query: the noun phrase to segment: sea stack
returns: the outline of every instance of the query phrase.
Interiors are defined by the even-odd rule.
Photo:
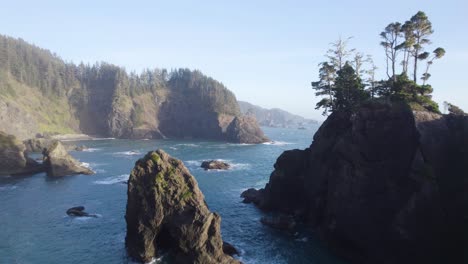
[[[65,148],[60,141],[55,141],[50,147],[43,152],[44,158],[43,163],[46,169],[48,176],[57,177],[70,175],[83,174],[90,175],[95,173],[91,170],[83,166],[69,154]]]
[[[223,252],[223,243],[220,232],[221,217],[215,213],[210,212],[195,179],[181,161],[171,157],[162,150],[147,153],[144,158],[137,161],[134,168],[130,174],[127,193],[128,197],[126,213],[127,233],[125,241],[129,256],[137,261],[148,262],[166,252],[174,263],[241,263]]]
[[[261,208],[291,215],[312,227],[320,238],[334,251],[354,263],[386,263],[390,264],[423,263],[465,263],[463,253],[467,247],[468,185],[466,164],[468,164],[468,116],[442,115],[426,111],[413,111],[404,103],[388,103],[375,101],[366,103],[354,112],[333,112],[316,133],[312,145],[304,150],[292,150],[284,152],[277,160],[269,181],[265,188],[257,192],[251,189],[244,193],[245,202],[253,202]]]

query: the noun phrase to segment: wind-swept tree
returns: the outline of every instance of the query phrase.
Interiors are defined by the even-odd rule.
[[[424,46],[432,43],[428,37],[433,33],[432,24],[425,13],[420,11],[413,16],[412,16],[410,20],[406,22],[408,30],[410,30],[412,37],[414,41],[412,50],[413,64],[413,81],[417,83],[418,60],[423,60],[427,58],[428,54],[424,52]]]
[[[409,62],[412,53],[415,40],[414,37],[411,24],[408,20],[406,23],[404,23],[401,29],[402,33],[404,37],[404,41],[397,47],[399,50],[403,50],[403,60],[401,61],[402,69],[402,74],[408,74]]]
[[[380,35],[383,40],[381,43],[385,50],[386,55],[387,69],[387,76],[395,81],[396,81],[396,68],[397,56],[400,50],[399,48],[401,44],[400,40],[402,36],[402,25],[398,22],[393,22],[395,23],[390,23]],[[391,74],[390,76],[389,69],[389,63],[391,66]]]
[[[439,47],[434,50],[432,54],[432,57],[428,58],[428,59],[425,72],[421,78],[423,81],[423,85],[425,85],[426,81],[430,78],[429,69],[431,65],[432,65],[434,60],[442,58],[445,54],[445,50],[443,48]]]

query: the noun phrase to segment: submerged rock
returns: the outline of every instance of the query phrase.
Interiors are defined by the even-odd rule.
[[[26,147],[13,136],[0,131],[0,175],[22,175],[39,173],[44,171],[44,167],[33,159],[29,158],[25,153]]]
[[[226,170],[230,168],[230,164],[227,163],[219,160],[211,160],[209,161],[203,161],[201,165],[201,167],[205,169],[206,170]]]
[[[412,112],[406,105],[372,102],[359,108],[355,113],[334,112],[323,124],[315,135],[311,147],[307,149],[286,151],[278,158],[268,184],[259,192],[250,191],[242,195],[263,209],[298,216],[316,231],[319,237],[336,252],[355,263],[465,263],[463,253],[467,247],[468,185],[467,171],[468,157],[468,117],[451,115],[447,116],[426,112]]]
[[[83,151],[88,149],[88,147],[83,145],[79,146],[74,147],[74,150],[77,151]]]
[[[235,117],[229,125],[226,130],[226,135],[229,141],[239,143],[255,144],[262,143],[270,141],[264,134],[260,128],[255,118],[250,116],[244,116],[240,117]]]
[[[43,152],[44,158],[43,163],[46,169],[48,176],[58,177],[63,176],[81,174],[91,175],[95,173],[91,170],[83,166],[68,153],[62,143],[57,141]]]
[[[279,215],[281,216],[266,216],[261,218],[261,223],[276,229],[285,230],[291,230],[296,226],[296,222],[293,217],[289,216]]]
[[[223,242],[221,238],[220,227],[221,218],[218,214],[210,212],[195,179],[181,161],[173,158],[161,150],[149,152],[144,158],[137,161],[129,179],[127,193],[128,197],[126,213],[127,233],[125,241],[128,254],[137,261],[147,262],[160,255],[162,251],[168,251],[176,263],[240,263],[223,252]]]
[[[85,209],[85,207],[83,206],[76,206],[78,207],[73,207],[69,209],[66,211],[67,215],[71,216],[80,217],[96,217],[98,216],[94,214],[90,214],[84,211]]]
[[[262,193],[263,190],[257,190],[253,188],[250,188],[242,193],[241,196],[241,197],[245,199],[241,202],[246,203],[250,203],[259,204],[261,203]]]
[[[237,249],[231,244],[227,242],[223,242],[222,248],[224,253],[231,256],[235,255],[239,255],[239,253]]]

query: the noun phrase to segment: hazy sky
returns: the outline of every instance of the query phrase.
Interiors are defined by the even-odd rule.
[[[423,1],[419,0],[367,1],[276,1],[272,0],[264,1],[122,1],[25,1],[15,0],[0,4],[0,34],[23,38],[27,41],[55,52],[67,61],[86,62],[106,61],[138,71],[144,68],[162,67],[167,68],[186,67],[199,70],[223,83],[236,94],[237,98],[265,107],[278,107],[308,117],[322,119],[319,111],[313,109],[317,100],[309,83],[317,78],[317,64],[322,61],[329,44],[340,36],[353,36],[350,46],[373,56],[382,73],[385,69],[383,51],[379,44],[379,34],[388,23],[396,21],[404,22],[419,10],[425,11],[432,22],[435,32],[432,37],[433,47],[442,46],[448,51],[444,58],[433,65],[430,82],[435,89],[434,98],[440,103],[446,100],[468,110],[467,70],[468,56],[468,0]]]

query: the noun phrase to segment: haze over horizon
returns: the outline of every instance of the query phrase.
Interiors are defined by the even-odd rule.
[[[389,6],[368,0],[341,3],[337,1],[314,3],[307,1],[295,1],[284,3],[280,1],[238,1],[234,3],[211,1],[181,1],[177,2],[145,1],[126,3],[115,1],[82,1],[71,4],[58,1],[49,1],[42,3],[31,1],[4,2],[0,25],[0,34],[21,38],[42,48],[49,49],[67,61],[91,63],[103,61],[125,67],[129,71],[140,71],[146,68],[176,68],[185,67],[197,69],[223,83],[236,94],[237,99],[267,108],[280,108],[305,117],[323,120],[320,110],[314,110],[317,99],[309,84],[318,78],[318,64],[322,61],[329,44],[340,36],[344,37],[353,36],[348,46],[373,56],[382,78],[385,70],[384,51],[379,45],[379,34],[387,24],[393,21],[404,22],[419,10],[426,12],[433,24],[434,33],[431,37],[433,44],[427,51],[439,46],[447,50],[446,56],[432,66],[430,83],[434,88],[434,97],[443,112],[442,101],[448,101],[468,111],[468,92],[464,89],[464,64],[468,59],[467,36],[460,28],[468,24],[468,17],[464,14],[468,8],[468,2],[452,0],[424,5],[419,1],[394,1]]]

